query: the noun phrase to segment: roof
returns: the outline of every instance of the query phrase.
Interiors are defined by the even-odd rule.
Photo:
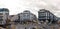
[[[0,13],[1,11],[5,11],[9,12],[10,11],[6,8],[0,8]]]
[[[24,12],[31,12],[29,10],[25,10]]]
[[[50,11],[45,9],[41,9],[37,12],[48,12]]]

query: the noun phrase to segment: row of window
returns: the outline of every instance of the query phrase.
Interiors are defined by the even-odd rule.
[[[3,13],[0,13],[0,15],[3,15]],[[7,15],[10,13],[5,13]]]

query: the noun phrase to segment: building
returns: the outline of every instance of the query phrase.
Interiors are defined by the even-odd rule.
[[[49,20],[47,21],[52,22],[53,20],[53,22],[57,20],[57,18],[54,14],[49,11],[44,9],[40,9],[40,11],[38,11],[38,20],[43,21]]]
[[[6,8],[0,8],[0,25],[1,25],[5,24],[7,19],[8,19],[9,14],[9,10]]]
[[[60,24],[60,18],[58,16],[57,20],[58,18],[57,23]]]
[[[8,19],[10,19],[12,21],[18,20],[18,15],[9,15]]]
[[[25,11],[19,14],[18,15],[20,21],[30,21],[38,19],[36,17],[36,16],[29,11],[27,10],[25,10]]]

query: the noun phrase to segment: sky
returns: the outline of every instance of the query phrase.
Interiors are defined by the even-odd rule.
[[[58,17],[60,17],[60,0],[0,0],[0,8],[8,8],[10,12],[10,15],[14,15],[22,12],[25,10],[29,10],[33,13],[38,17],[38,11],[41,9],[47,9],[48,10]]]

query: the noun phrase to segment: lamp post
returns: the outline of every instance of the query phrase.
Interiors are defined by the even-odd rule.
[[[10,29],[9,25],[10,27],[11,25],[10,24],[11,20],[7,19],[6,22],[6,29]]]
[[[36,29],[38,29],[38,19],[36,19],[36,26],[37,24]]]

